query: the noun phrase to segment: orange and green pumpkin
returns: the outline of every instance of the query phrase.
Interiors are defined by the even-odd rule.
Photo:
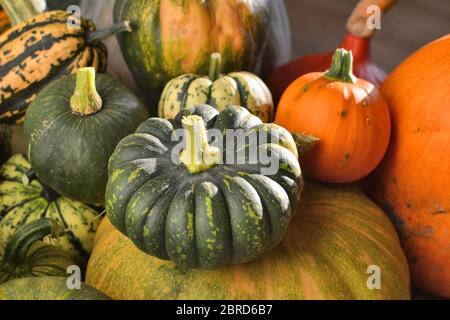
[[[248,0],[244,1],[236,0],[205,1],[195,0],[175,1],[171,0],[119,0],[115,2],[114,16],[115,22],[130,21],[134,30],[130,34],[117,35],[125,59],[140,89],[149,102],[154,105],[154,115],[161,92],[168,81],[180,75],[188,73],[207,75],[211,53],[218,52],[223,56],[223,73],[244,70],[260,75],[268,74],[272,70],[289,59],[291,52],[291,44],[289,22],[283,2],[279,0]]]
[[[284,241],[275,249],[251,263],[224,267],[216,270],[186,269],[177,268],[173,262],[163,261],[145,254],[135,247],[132,242],[115,229],[106,218],[101,225],[94,241],[94,250],[87,268],[87,283],[116,299],[410,299],[410,284],[408,266],[394,227],[385,214],[354,186],[330,186],[308,183],[303,194],[301,206],[293,220]],[[381,275],[380,289],[371,287],[371,269],[380,267]]]

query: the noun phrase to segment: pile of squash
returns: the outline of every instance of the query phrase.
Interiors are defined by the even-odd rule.
[[[0,169],[0,299],[410,299],[412,285],[441,296],[450,297],[450,124],[448,93],[450,89],[450,35],[430,43],[402,63],[379,88],[353,74],[353,53],[340,48],[334,53],[330,69],[302,75],[285,90],[277,107],[264,80],[290,56],[289,26],[282,1],[248,1],[226,0],[218,2],[181,1],[117,0],[114,7],[115,24],[105,30],[96,30],[94,22],[59,10],[33,15],[0,34],[0,126],[22,125],[28,149],[26,155],[17,154],[5,160]],[[140,91],[136,93],[106,72],[108,49],[100,40],[115,34]],[[69,290],[67,272],[76,266],[83,275],[80,290]],[[368,186],[369,197],[356,186],[361,180]],[[286,39],[275,37],[284,28]],[[275,162],[278,170],[267,170]]]

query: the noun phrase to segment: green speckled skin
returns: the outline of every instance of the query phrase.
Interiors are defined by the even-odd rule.
[[[283,2],[278,0],[210,0],[206,1],[194,0],[175,1],[171,0],[116,0],[114,15],[115,22],[129,20],[135,31],[117,36],[124,56],[142,92],[153,107],[153,114],[156,115],[156,107],[161,93],[167,82],[176,77],[186,73],[207,74],[210,55],[214,52],[220,52],[222,56],[224,73],[243,70],[250,71],[260,75],[268,75],[275,67],[287,62],[291,53],[290,27]]]
[[[68,289],[66,283],[67,279],[62,277],[43,277],[39,278],[27,278],[12,280],[0,286],[0,300],[111,300],[111,299],[99,291],[84,284],[81,285],[81,289],[77,290],[77,289],[72,290]]]
[[[231,106],[220,112],[210,106],[204,105],[182,110],[173,121],[153,117],[142,124],[137,131],[120,142],[109,162],[109,179],[106,190],[106,201],[107,213],[112,223],[133,241],[139,249],[158,258],[174,260],[180,266],[192,268],[212,268],[227,264],[244,263],[252,260],[279,244],[285,233],[299,199],[303,184],[293,137],[284,129],[275,125],[263,124],[259,118],[251,114],[244,107]],[[172,132],[181,126],[182,117],[195,114],[202,117],[207,127],[217,129],[223,132],[227,129],[241,129],[248,134],[263,130],[269,136],[277,134],[281,137],[279,144],[258,143],[259,148],[270,148],[281,169],[274,175],[266,176],[261,173],[262,163],[226,164],[226,161],[200,173],[191,174],[184,164],[173,163],[171,157],[173,148],[180,142],[171,140]]]
[[[133,93],[112,77],[104,74],[97,74],[96,79],[97,90],[103,101],[101,111],[87,116],[83,116],[73,113],[70,106],[70,100],[74,92],[76,76],[72,75],[61,78],[45,88],[37,97],[27,111],[24,128],[26,140],[29,146],[29,159],[40,180],[59,193],[69,198],[91,204],[103,204],[105,188],[107,180],[107,170],[108,160],[117,144],[121,139],[135,130],[139,124],[147,118],[149,114],[147,110]]]

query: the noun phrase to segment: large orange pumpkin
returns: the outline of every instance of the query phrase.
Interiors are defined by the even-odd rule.
[[[355,77],[352,73],[352,53],[339,48],[334,54],[331,69],[324,73],[310,73],[302,76],[290,85],[283,95],[279,104],[275,122],[292,132],[305,133],[318,137],[320,141],[307,153],[301,159],[303,169],[305,176],[322,181],[336,183],[345,183],[360,180],[373,171],[382,159],[388,147],[390,135],[390,120],[388,108],[377,88],[369,82]]]
[[[93,253],[89,262],[86,278],[87,283],[116,299],[301,299],[410,299],[410,284],[408,266],[393,225],[382,211],[364,195],[353,186],[326,186],[316,183],[307,183],[299,211],[293,219],[285,239],[278,247],[251,263],[228,266],[213,270],[177,268],[173,262],[160,260],[145,254],[134,246],[132,242],[113,227],[106,217],[97,232]],[[380,286],[374,288],[372,280],[378,266],[380,273]]]
[[[450,97],[450,34],[419,50],[400,65],[390,76],[382,88],[382,92],[390,107],[392,117],[393,131],[392,141],[385,159],[374,176],[374,198],[389,213],[396,224],[408,256],[415,285],[434,294],[450,297]]]

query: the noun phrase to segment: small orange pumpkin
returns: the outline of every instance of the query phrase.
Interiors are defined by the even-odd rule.
[[[275,122],[292,132],[303,133],[318,137],[320,141],[300,159],[305,176],[325,182],[338,183],[345,183],[357,181],[365,177],[374,170],[381,161],[388,147],[390,136],[390,119],[388,107],[376,87],[369,82],[355,77],[352,72],[353,57],[351,52],[339,48],[334,54],[331,69],[323,73],[310,73],[302,76],[292,83],[284,93],[279,104]]]
[[[409,261],[414,285],[432,293],[450,298],[450,98],[450,34],[424,47],[403,62],[389,77],[383,85],[381,91],[389,105],[392,117],[392,141],[385,158],[373,177],[373,196],[377,203],[389,214],[396,225]]]

